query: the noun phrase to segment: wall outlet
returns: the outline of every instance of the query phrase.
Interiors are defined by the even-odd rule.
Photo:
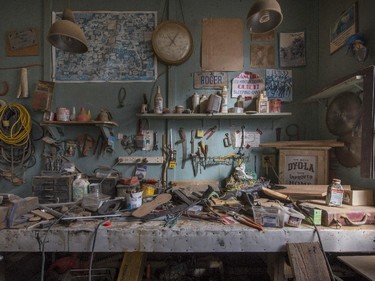
[[[263,155],[262,156],[262,167],[272,167],[276,168],[276,156],[273,154],[265,154]]]

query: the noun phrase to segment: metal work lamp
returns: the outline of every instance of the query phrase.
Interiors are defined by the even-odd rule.
[[[87,41],[83,32],[79,26],[75,22],[72,11],[70,9],[66,8],[63,13],[62,19],[57,21],[53,23],[49,30],[47,38],[50,43],[57,48],[67,52],[78,53],[84,53],[88,51]]]
[[[280,25],[283,19],[283,15],[282,15],[280,6],[276,0],[257,0],[251,7],[247,16],[247,27],[250,33],[265,33],[273,30]]]

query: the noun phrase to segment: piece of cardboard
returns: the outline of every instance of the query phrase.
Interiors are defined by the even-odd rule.
[[[343,204],[347,204],[353,206],[373,206],[374,204],[374,194],[373,190],[344,190]]]
[[[242,71],[244,66],[243,51],[243,19],[212,19],[204,18],[202,21],[202,71]]]

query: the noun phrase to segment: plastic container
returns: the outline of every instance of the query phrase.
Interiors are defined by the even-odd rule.
[[[195,113],[200,113],[198,112],[199,110],[199,104],[200,98],[198,94],[196,93],[195,92],[192,96],[192,112]]]
[[[253,211],[254,221],[259,224],[266,227],[283,227],[284,225],[284,212],[281,211],[280,208],[276,207],[252,206]]]
[[[269,103],[268,98],[265,91],[263,91],[260,95],[258,99],[257,100],[257,112],[260,113],[268,113],[269,111]]]
[[[221,109],[221,113],[228,113],[228,91],[227,86],[223,86],[222,93],[222,98]]]
[[[331,184],[327,187],[326,204],[326,205],[330,206],[334,206],[338,207],[342,205],[344,193],[344,190],[342,186],[341,185],[341,180],[339,179],[332,179],[332,180]]]
[[[88,192],[89,181],[86,178],[82,177],[82,174],[77,174],[77,176],[75,180],[73,181],[72,186],[72,199],[75,203],[76,202],[80,200],[83,199],[84,195],[86,195]]]
[[[299,227],[301,224],[303,219],[305,219],[305,216],[292,208],[284,207],[283,210],[285,214],[284,217],[284,224],[285,224],[292,227]]]

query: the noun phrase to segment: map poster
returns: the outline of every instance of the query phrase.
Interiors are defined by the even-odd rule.
[[[88,52],[81,54],[69,53],[53,47],[52,49],[53,67],[53,81],[60,82],[141,82],[154,81],[157,76],[157,66],[151,42],[152,33],[156,26],[157,19],[156,12],[135,11],[127,12],[79,12],[75,11],[73,14],[76,22],[82,29],[86,37],[88,44]],[[60,19],[63,13],[52,12],[52,21]]]

